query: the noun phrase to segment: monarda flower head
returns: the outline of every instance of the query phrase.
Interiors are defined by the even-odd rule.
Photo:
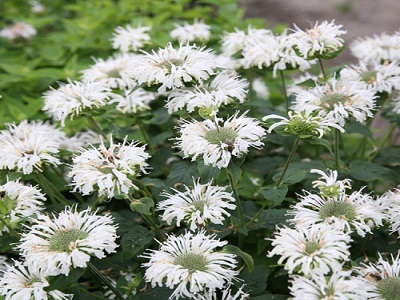
[[[239,272],[234,270],[237,264],[235,259],[235,255],[224,252],[219,249],[228,243],[225,241],[221,241],[214,235],[207,235],[202,231],[196,234],[189,232],[179,236],[170,235],[166,241],[160,244],[160,250],[148,250],[142,257],[150,260],[142,265],[146,268],[145,275],[145,280],[151,283],[152,287],[159,286],[164,286],[175,290],[169,299],[177,299],[181,297],[187,297],[191,299],[196,299],[197,294],[202,295],[208,293],[212,296],[219,290],[223,289],[231,283],[235,279]]]
[[[343,25],[335,25],[334,20],[329,23],[328,21],[324,21],[321,23],[316,22],[313,27],[304,31],[294,24],[295,28],[291,38],[295,39],[294,46],[305,59],[313,59],[318,57],[323,58],[331,58],[335,57],[344,45],[344,40],[340,37],[348,32],[341,29]]]
[[[268,129],[268,133],[271,133],[275,128],[283,126],[283,129],[285,133],[298,136],[301,138],[317,137],[321,138],[328,131],[332,128],[335,128],[344,133],[344,129],[332,121],[326,118],[320,116],[314,115],[306,111],[299,112],[297,111],[289,111],[288,114],[289,118],[277,115],[269,115],[262,118],[263,122],[272,119],[280,119],[281,121],[272,124]]]
[[[210,26],[206,24],[202,21],[195,20],[193,24],[190,24],[186,22],[182,25],[176,24],[175,29],[170,32],[170,36],[174,39],[184,43],[197,41],[202,42],[207,42],[210,38],[211,34],[210,30]]]
[[[133,27],[129,25],[124,26],[126,27],[119,26],[114,30],[112,39],[112,48],[119,50],[124,53],[131,51],[135,52],[143,48],[146,44],[150,44],[151,38],[148,32],[151,30],[151,27],[145,26],[139,27]]]
[[[266,133],[257,120],[246,116],[246,112],[240,117],[237,113],[225,121],[222,126],[219,123],[221,119],[216,118],[214,122],[210,120],[200,121],[181,121],[181,125],[178,129],[181,135],[177,139],[177,147],[181,149],[185,157],[191,157],[194,162],[199,156],[203,158],[205,164],[215,166],[219,168],[226,168],[231,160],[232,156],[240,157],[248,152],[250,147],[259,149],[264,145],[261,141],[265,136]]]
[[[236,209],[235,200],[230,193],[225,191],[225,187],[213,186],[210,182],[206,184],[200,184],[199,180],[196,182],[193,178],[193,187],[184,186],[185,191],[181,192],[177,190],[173,189],[173,193],[164,192],[160,195],[168,199],[159,202],[157,206],[158,210],[163,210],[162,219],[170,225],[174,219],[178,227],[180,223],[182,221],[190,225],[190,230],[194,231],[198,228],[207,225],[207,223],[222,224],[225,218],[231,214],[227,211]]]
[[[367,118],[373,116],[372,112],[375,107],[375,93],[362,87],[360,84],[349,84],[344,81],[332,78],[324,85],[316,85],[316,87],[305,90],[298,91],[296,98],[292,107],[293,111],[305,111],[309,113],[315,113],[332,121],[343,127],[348,119],[352,116],[359,122],[364,122]]]
[[[68,207],[56,216],[39,215],[36,222],[28,228],[27,232],[22,235],[20,242],[17,248],[25,259],[25,264],[36,270],[40,270],[49,275],[54,276],[60,274],[68,275],[71,269],[79,267],[82,268],[86,267],[92,256],[102,259],[106,256],[106,253],[114,253],[117,246],[115,242],[117,238],[116,231],[117,226],[113,225],[113,218],[109,215],[98,215],[92,212],[88,209],[78,212],[76,207]]]
[[[137,142],[132,142],[128,144],[125,139],[124,143],[114,144],[111,140],[111,145],[107,148],[102,141],[98,148],[93,147],[90,149],[81,149],[79,154],[74,157],[71,171],[67,175],[72,178],[71,184],[74,188],[74,191],[78,191],[84,195],[87,195],[96,192],[101,196],[109,198],[117,196],[122,196],[131,193],[136,187],[132,182],[141,172],[146,173],[145,169],[148,165],[146,161],[151,155],[145,152],[144,146],[138,146]]]

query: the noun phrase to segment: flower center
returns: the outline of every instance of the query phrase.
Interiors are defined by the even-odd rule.
[[[345,96],[345,95],[338,93],[332,93],[330,94],[324,95],[321,99],[322,105],[327,108],[330,108],[334,106],[339,103],[345,103],[348,97]]]
[[[201,254],[191,253],[186,253],[178,257],[176,257],[174,262],[176,265],[180,265],[184,268],[190,271],[188,273],[192,273],[196,271],[206,271],[207,269],[207,260],[205,256]]]
[[[109,78],[121,78],[120,70],[117,68],[113,68],[115,69],[112,69],[107,72],[106,73]]]
[[[174,59],[170,59],[161,62],[156,65],[159,67],[165,69],[169,72],[171,72],[172,68],[172,66],[182,66],[184,62],[184,60]]]
[[[334,197],[338,196],[341,192],[342,191],[340,187],[335,185],[328,185],[324,186],[321,186],[319,187],[320,191],[320,195],[324,197]]]
[[[306,254],[309,254],[310,255],[316,251],[320,249],[320,247],[318,243],[313,241],[307,241],[305,244],[305,250]]]
[[[377,288],[379,293],[382,297],[382,299],[389,300],[400,300],[400,278],[398,277],[389,277],[382,280],[377,283]]]
[[[222,128],[216,129],[211,130],[206,133],[205,138],[209,143],[219,145],[222,143],[226,144],[229,146],[233,146],[233,144],[238,134],[236,131],[230,128],[220,127]]]
[[[360,74],[361,80],[369,84],[375,83],[377,75],[377,71],[373,70],[374,71],[367,71]]]
[[[50,238],[49,245],[49,250],[52,251],[67,252],[71,252],[75,249],[76,243],[76,241],[84,239],[89,236],[88,235],[85,231],[78,229],[66,229],[57,232]]]
[[[319,214],[322,219],[326,219],[330,217],[334,217],[347,220],[353,220],[356,212],[354,207],[352,204],[340,201],[329,201],[320,208]]]
[[[23,285],[27,288],[31,288],[33,285],[33,284],[38,282],[43,283],[41,282],[43,281],[38,278],[32,278]]]

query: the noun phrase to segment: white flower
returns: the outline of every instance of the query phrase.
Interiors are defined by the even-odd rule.
[[[350,259],[349,244],[351,240],[349,235],[329,225],[321,224],[317,224],[308,228],[302,227],[297,227],[294,229],[286,227],[279,228],[272,240],[271,238],[273,248],[268,254],[269,258],[275,255],[281,256],[278,261],[278,264],[285,262],[284,268],[291,274],[294,272],[306,275],[327,274],[332,271],[337,271],[341,270],[343,263]]]
[[[144,146],[139,147],[136,142],[132,142],[128,145],[126,140],[121,144],[114,145],[112,141],[109,149],[102,142],[98,148],[92,147],[92,149],[81,149],[79,154],[73,158],[72,169],[67,176],[72,177],[72,181],[71,185],[75,187],[73,191],[78,191],[84,195],[87,195],[97,191],[100,196],[104,196],[111,198],[117,195],[126,194],[130,193],[131,188],[136,188],[132,181],[141,172],[145,173],[145,169],[148,165],[145,161],[151,156],[144,151]]]
[[[365,287],[363,279],[355,279],[350,277],[351,271],[338,271],[329,276],[315,275],[310,278],[299,276],[293,276],[291,283],[292,284],[289,288],[293,297],[289,299],[296,300],[364,300],[368,299],[369,294]]]
[[[123,95],[117,94],[113,95],[112,99],[109,103],[111,104],[116,103],[116,109],[121,112],[125,114],[135,114],[141,111],[150,110],[149,104],[158,97],[157,93],[144,90],[143,88],[137,87],[138,88],[124,89],[123,91]]]
[[[347,189],[351,189],[351,180],[349,179],[338,180],[338,172],[335,170],[330,170],[326,173],[321,170],[315,169],[311,169],[309,173],[316,173],[322,176],[319,179],[312,182],[312,186],[319,189],[319,194],[323,197],[335,197],[345,193]]]
[[[252,90],[254,91],[258,98],[265,99],[265,100],[269,99],[270,95],[269,89],[264,80],[264,79],[259,77],[259,78],[254,79],[252,82]]]
[[[35,14],[39,14],[45,11],[46,7],[41,3],[38,1],[34,0],[30,0],[29,3],[31,6],[31,11]]]
[[[109,88],[105,87],[103,83],[99,82],[81,82],[68,80],[68,84],[61,84],[59,88],[50,90],[44,93],[44,100],[45,104],[43,108],[44,111],[48,111],[48,114],[54,119],[61,122],[61,126],[65,126],[65,121],[68,116],[72,118],[75,116],[79,116],[84,111],[102,107],[107,104],[111,94]]]
[[[313,27],[304,31],[294,24],[294,28],[292,38],[296,39],[295,43],[296,47],[302,56],[307,59],[315,58],[316,57],[329,58],[337,52],[342,48],[344,44],[344,40],[340,36],[347,33],[346,31],[340,29],[344,26],[334,24],[334,19],[330,23],[327,21],[323,21],[320,25],[317,21]]]
[[[134,28],[129,25],[125,27],[118,26],[114,31],[112,41],[112,46],[114,49],[118,49],[122,52],[126,52],[133,51],[135,52],[143,48],[146,44],[150,44],[151,39],[148,33],[151,29],[151,27],[138,27]]]
[[[19,39],[30,39],[36,35],[37,33],[36,29],[31,25],[27,23],[23,22],[18,22],[3,28],[0,32],[0,37],[5,38],[12,41]]]
[[[255,41],[264,41],[268,40],[272,36],[272,32],[267,29],[254,29],[249,26],[247,30],[247,33],[236,28],[234,32],[225,32],[223,36],[221,41],[222,45],[221,49],[224,55],[228,56],[232,56],[240,52],[240,54],[247,44],[251,44]]]
[[[399,252],[395,257],[391,254],[391,262],[384,259],[379,252],[379,258],[377,263],[373,263],[365,264],[361,262],[362,266],[355,269],[359,274],[362,279],[364,279],[364,284],[363,289],[369,292],[368,298],[364,298],[367,299],[376,300],[397,299],[399,295],[400,277],[400,263]]]
[[[131,76],[136,79],[139,83],[156,84],[161,84],[157,91],[163,93],[168,89],[182,88],[187,83],[197,83],[207,79],[213,74],[218,66],[216,62],[215,55],[204,47],[199,48],[194,45],[185,44],[181,44],[178,49],[173,48],[171,43],[165,48],[161,49],[157,52],[153,52],[153,54],[147,53],[142,59],[138,60],[137,65],[130,72]]]
[[[373,91],[367,90],[357,84],[349,84],[344,81],[332,78],[324,85],[318,85],[314,88],[298,92],[292,109],[296,111],[300,111],[315,112],[324,117],[333,121],[343,127],[347,118],[348,119],[351,115],[359,122],[364,122],[367,118],[373,116],[372,111],[375,107],[375,96]]]
[[[97,133],[91,130],[86,130],[88,131],[78,132],[71,137],[62,145],[64,149],[74,152],[82,148],[89,146],[89,145],[98,144],[101,142],[101,136]]]
[[[225,105],[231,102],[235,99],[241,103],[244,102],[246,96],[248,84],[246,80],[240,78],[235,74],[227,71],[223,71],[213,78],[209,83],[197,86],[193,88],[179,89],[174,90],[168,93],[168,101],[166,105],[169,113],[173,113],[185,107],[185,105],[188,112],[192,112],[197,108],[211,108],[215,113],[221,105]]]
[[[235,259],[235,255],[222,252],[216,249],[226,245],[227,241],[221,241],[214,235],[207,236],[203,231],[195,234],[189,232],[180,236],[170,235],[166,241],[160,244],[160,250],[150,250],[142,256],[150,261],[142,265],[147,268],[145,274],[145,280],[151,283],[152,287],[159,286],[164,286],[175,290],[169,299],[184,297],[195,298],[197,294],[203,294],[207,292],[214,294],[216,290],[225,288],[240,273],[234,270],[237,264]]]
[[[197,41],[206,42],[210,39],[211,34],[210,30],[210,26],[206,24],[202,21],[195,20],[193,24],[186,23],[185,21],[184,25],[175,24],[175,29],[170,32],[170,36],[174,39],[184,43]]]
[[[137,85],[136,81],[129,74],[130,70],[136,66],[136,60],[141,56],[137,55],[123,54],[107,58],[106,60],[102,59],[95,59],[95,64],[88,69],[81,71],[82,75],[82,81],[87,83],[94,82],[99,82],[103,84],[104,88],[113,89],[119,88],[120,89],[125,89],[134,87]]]
[[[28,175],[34,171],[42,171],[44,165],[59,165],[60,162],[57,156],[60,147],[67,139],[66,135],[62,131],[47,123],[40,121],[34,121],[30,123],[24,119],[19,125],[11,124],[6,124],[7,129],[0,131],[0,169],[5,169],[14,170]]]
[[[386,193],[381,196],[377,199],[377,202],[381,203],[381,205],[383,209],[386,216],[386,218],[390,224],[390,230],[392,233],[396,232],[400,235],[400,190],[396,189],[395,190],[386,192]]]
[[[196,182],[193,178],[193,188],[189,188],[186,184],[184,193],[172,188],[174,194],[164,192],[160,195],[168,199],[159,202],[157,206],[157,210],[164,210],[162,217],[162,220],[167,222],[170,225],[175,218],[177,226],[180,226],[182,220],[190,225],[190,230],[194,231],[199,227],[205,226],[209,222],[216,224],[223,224],[225,217],[229,217],[230,213],[226,210],[233,210],[236,208],[235,201],[231,194],[225,191],[226,187],[213,186],[210,182],[206,184],[200,184],[199,180]]]
[[[273,129],[278,128],[276,127],[285,126],[284,131],[290,134],[297,135],[303,138],[313,137],[317,137],[321,138],[328,131],[332,128],[336,128],[342,132],[344,132],[343,128],[336,124],[331,120],[318,116],[314,116],[308,112],[289,111],[288,113],[289,119],[282,116],[276,115],[269,115],[262,118],[263,122],[270,119],[280,119],[281,121],[275,123],[270,126],[267,133],[271,133]]]
[[[27,267],[18,261],[14,261],[14,266],[8,266],[2,278],[0,276],[0,295],[4,295],[6,300],[28,300],[32,299],[39,300],[46,300],[50,299],[55,300],[61,300],[72,299],[73,295],[63,293],[58,290],[52,290],[48,291],[47,289],[50,285],[47,279],[48,274],[40,270]]]
[[[400,59],[399,42],[400,44],[400,33],[398,32],[393,35],[389,35],[385,33],[371,37],[366,37],[357,39],[350,45],[350,49],[353,55],[359,59],[362,62],[366,64],[381,64],[387,62],[398,62]]]
[[[216,119],[215,123],[210,120],[190,122],[183,120],[179,128],[180,134],[177,145],[183,152],[185,157],[191,157],[194,162],[199,156],[203,158],[205,164],[215,166],[219,168],[227,168],[232,156],[240,157],[248,152],[250,146],[259,149],[264,145],[261,141],[265,136],[265,130],[260,126],[258,121],[249,117],[245,117],[246,113],[239,117],[238,113],[226,120],[222,126],[218,124],[221,119]]]
[[[3,278],[4,273],[2,272],[5,271],[7,269],[7,265],[6,263],[8,259],[6,256],[0,255],[0,280],[2,276]]]
[[[217,294],[211,292],[207,292],[203,295],[199,294],[192,298],[195,300],[243,300],[250,299],[250,294],[247,293],[243,291],[244,285],[241,286],[236,292],[237,293],[232,294],[233,292],[229,284],[223,291],[222,289],[221,295],[217,295]]]
[[[48,215],[39,215],[37,220],[21,238],[20,243],[17,248],[24,257],[27,265],[37,270],[39,269],[52,276],[60,274],[68,275],[71,269],[78,267],[85,268],[92,255],[100,259],[105,257],[107,253],[114,253],[117,246],[115,242],[117,237],[116,232],[116,227],[113,223],[112,217],[108,214],[101,216],[91,212],[90,208],[80,212],[75,208],[67,207],[57,217],[53,215],[51,219]]]
[[[395,63],[385,64],[374,64],[373,66],[369,67],[362,63],[358,65],[354,65],[346,67],[340,71],[340,77],[342,81],[354,83],[358,83],[362,85],[367,89],[371,90],[374,92],[384,92],[391,93],[393,89],[400,90],[400,67],[396,61]]]
[[[349,195],[342,193],[338,196],[325,198],[318,195],[308,193],[304,196],[301,196],[301,201],[294,206],[292,211],[287,214],[295,216],[293,220],[298,226],[308,227],[318,223],[332,224],[338,229],[346,232],[350,232],[354,229],[358,235],[363,237],[368,233],[372,233],[372,228],[381,226],[384,218],[384,216],[377,202],[368,194],[363,194],[362,189]]]
[[[295,38],[293,38],[285,32],[281,35],[275,36],[270,30],[269,33],[265,32],[263,35],[259,35],[259,39],[252,37],[248,37],[246,43],[243,48],[242,53],[243,59],[240,60],[242,66],[245,68],[256,66],[260,69],[264,68],[273,67],[273,76],[276,77],[277,70],[295,69],[299,68],[303,71],[310,68],[311,62],[298,55],[294,49],[294,44]]]
[[[0,203],[2,206],[0,216],[7,224],[12,223],[16,224],[24,221],[24,219],[37,215],[44,209],[43,204],[46,199],[45,197],[37,187],[30,186],[22,184],[18,181],[9,181],[3,185],[0,185]],[[8,231],[7,227],[3,227],[3,231]],[[4,225],[0,224],[0,228]]]

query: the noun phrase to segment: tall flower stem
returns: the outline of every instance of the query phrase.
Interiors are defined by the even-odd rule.
[[[287,94],[287,90],[285,80],[284,74],[283,70],[279,70],[280,75],[282,83],[283,90],[285,98],[286,108],[287,111],[289,111],[289,99]]]
[[[340,135],[340,131],[338,129],[334,129],[334,145],[335,163],[335,167],[337,171],[339,168],[339,151]]]
[[[282,184],[284,177],[291,162],[297,149],[300,139],[300,138],[301,137],[297,136],[291,151],[287,160],[285,164],[284,168],[280,177],[275,186],[278,187]]]
[[[87,119],[92,127],[94,131],[101,135],[104,139],[107,139],[107,136],[95,119],[90,115],[86,115]]]
[[[369,157],[368,162],[372,162],[375,157],[380,153],[392,136],[393,133],[397,126],[397,124],[393,123],[392,125],[391,123],[390,129],[389,129],[387,134],[384,139],[379,145],[378,149]]]
[[[38,182],[50,197],[52,200],[53,198],[57,201],[64,205],[68,205],[70,204],[68,200],[58,190],[42,173],[39,173],[37,174]]]
[[[119,299],[124,299],[123,295],[117,290],[107,277],[103,275],[97,267],[89,261],[87,264],[88,268],[93,275],[100,281],[104,283],[117,297]]]
[[[318,57],[318,60],[320,68],[322,74],[324,79],[326,79],[326,75],[325,70],[323,64],[322,58],[320,57]]]
[[[231,171],[228,166],[228,168],[226,168],[226,173],[235,199],[237,209],[239,216],[239,230],[244,229],[245,224],[244,223],[244,217],[243,210],[239,195],[237,189],[235,180]],[[243,236],[239,231],[238,240],[238,244],[239,248],[242,248],[243,244]]]

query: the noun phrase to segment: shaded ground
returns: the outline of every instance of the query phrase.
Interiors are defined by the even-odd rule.
[[[271,28],[280,23],[284,23],[291,27],[293,23],[297,24],[300,28],[309,28],[311,23],[318,21],[331,20],[336,19],[335,23],[344,25],[343,29],[347,30],[347,34],[344,37],[347,46],[357,37],[370,36],[384,32],[392,34],[396,31],[400,30],[400,0],[240,0],[241,5],[246,8],[246,17],[259,17],[266,18],[268,23]],[[336,63],[355,61],[347,48],[336,61]]]

